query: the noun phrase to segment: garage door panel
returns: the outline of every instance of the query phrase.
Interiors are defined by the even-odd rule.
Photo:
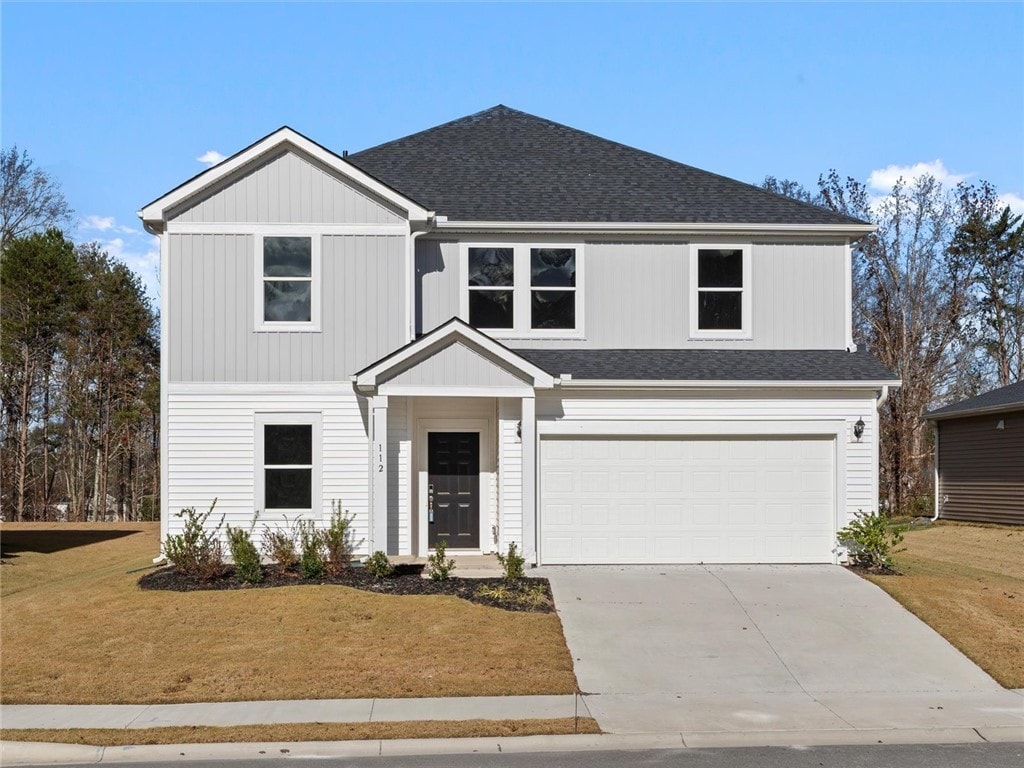
[[[835,501],[832,439],[760,439],[628,438],[546,439],[541,441],[541,558],[545,563],[800,562],[832,562]]]

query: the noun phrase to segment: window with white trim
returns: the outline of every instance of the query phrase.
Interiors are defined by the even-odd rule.
[[[750,246],[694,245],[691,257],[691,335],[695,337],[720,338],[747,338],[750,334]]]
[[[577,280],[582,248],[577,245],[502,244],[491,245],[466,244],[462,249],[465,280],[462,305],[462,317],[472,326],[501,337],[579,338],[582,334],[581,292]]]
[[[320,425],[319,416],[315,414],[260,414],[257,419],[257,464],[258,480],[257,507],[270,515],[288,513],[311,513],[320,507],[319,457]]]
[[[316,327],[319,301],[319,255],[316,237],[264,235],[256,237],[258,273],[260,278],[257,288],[257,327],[261,329],[312,329]]]

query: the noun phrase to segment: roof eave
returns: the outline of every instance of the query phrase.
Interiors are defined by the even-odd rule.
[[[886,380],[686,380],[668,380],[646,379],[632,380],[610,379],[578,379],[564,374],[555,381],[561,388],[622,389],[649,388],[672,389],[720,389],[724,388],[747,389],[793,389],[797,388],[816,389],[879,389],[883,387],[895,388],[901,386],[902,382],[898,379]]]
[[[938,411],[925,414],[921,418],[928,421],[940,421],[958,418],[1003,413],[1018,411],[1024,411],[1024,402],[1013,403],[987,407],[973,408],[954,411],[947,413],[942,413],[942,408]]]
[[[661,233],[672,234],[732,234],[753,235],[798,234],[818,235],[823,234],[848,237],[861,237],[875,231],[877,227],[872,224],[838,223],[832,224],[727,223],[632,222],[571,222],[505,221],[453,221],[438,215],[435,230],[449,232],[508,232],[512,233],[529,232],[600,233],[615,234]]]

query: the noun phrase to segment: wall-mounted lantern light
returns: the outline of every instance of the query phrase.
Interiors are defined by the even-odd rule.
[[[521,420],[517,422],[516,429],[516,434],[517,438],[521,440],[522,434],[522,422]]]
[[[865,426],[865,422],[860,417],[853,427],[853,432],[855,439],[859,442],[864,434]]]

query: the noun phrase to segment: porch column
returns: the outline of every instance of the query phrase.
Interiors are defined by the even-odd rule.
[[[388,396],[377,395],[370,398],[371,424],[371,469],[369,550],[371,554],[379,549],[387,554],[388,513],[388,477],[389,473],[388,460],[387,429]]]
[[[522,513],[523,553],[528,563],[537,563],[537,544],[536,537],[537,525],[536,502],[536,422],[535,399],[532,394],[522,398],[521,417],[522,490]]]

